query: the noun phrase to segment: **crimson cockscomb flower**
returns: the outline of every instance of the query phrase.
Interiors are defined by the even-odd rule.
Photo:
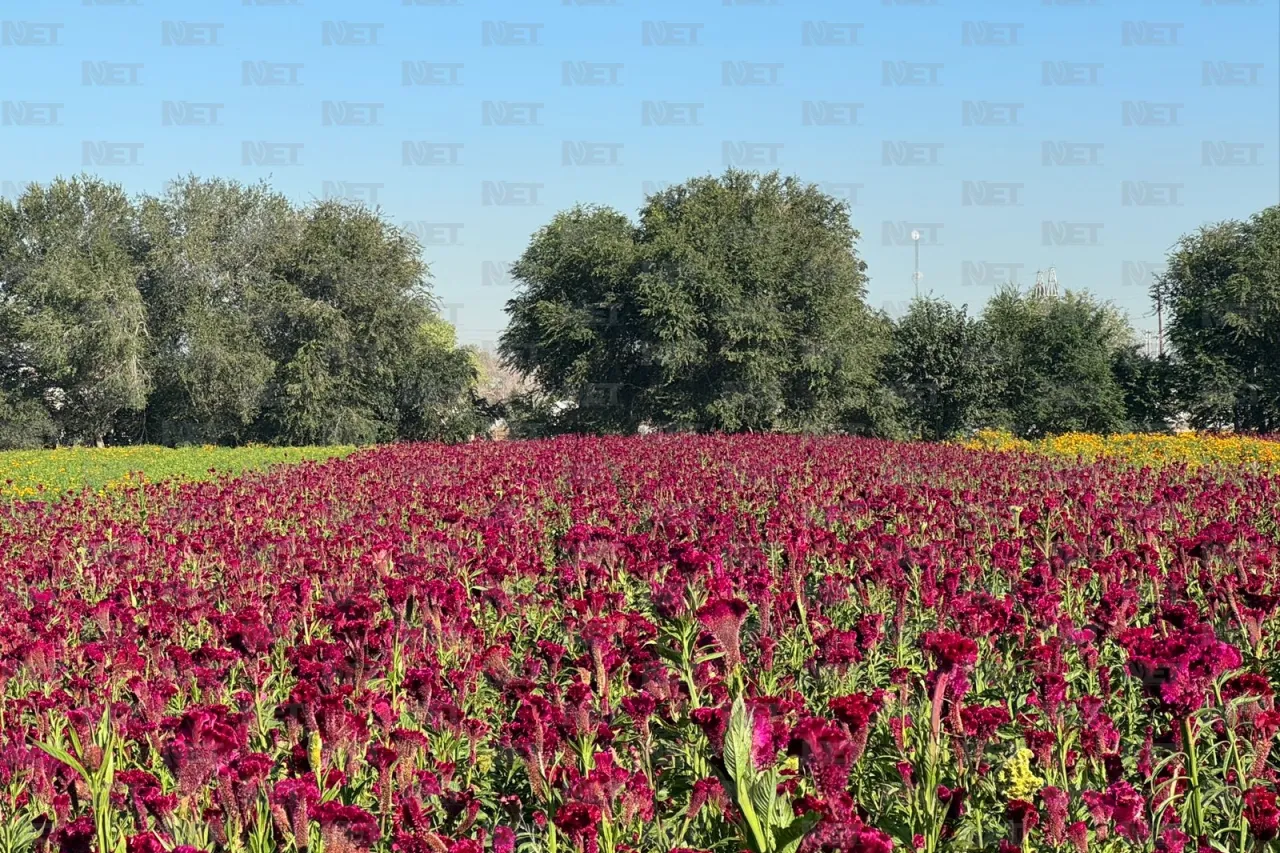
[[[1039,795],[1044,804],[1044,834],[1052,845],[1061,845],[1065,839],[1069,802],[1068,794],[1060,788],[1053,786],[1045,786],[1040,790]]]
[[[583,853],[598,853],[598,827],[602,814],[600,807],[591,804],[570,801],[561,806],[556,812],[554,819],[555,825],[568,836]]]
[[[800,721],[792,730],[788,753],[798,756],[801,769],[811,774],[820,796],[825,796],[841,792],[846,788],[850,771],[855,761],[855,747],[847,731],[823,718],[812,717]]]
[[[1019,799],[1014,799],[1009,802],[1006,809],[1006,817],[1009,822],[1013,836],[1013,841],[1021,845],[1034,827],[1039,824],[1039,814],[1035,807],[1032,803]]]
[[[278,829],[291,835],[296,846],[301,850],[309,847],[311,808],[320,801],[320,792],[314,780],[310,778],[296,779],[282,779],[276,783],[272,792],[272,811]]]
[[[343,805],[338,801],[331,800],[320,804],[313,810],[312,817],[319,824],[323,848],[328,853],[361,853],[370,849],[380,837],[380,832],[376,819],[366,811],[356,806]]]
[[[740,646],[740,633],[748,611],[748,606],[746,602],[736,598],[720,598],[709,602],[698,609],[697,616],[700,623],[716,640],[724,654],[724,661],[726,668],[731,670],[742,661]]]
[[[1243,794],[1243,813],[1253,837],[1265,843],[1274,840],[1280,832],[1280,805],[1277,800],[1277,793],[1272,789],[1255,785]]]

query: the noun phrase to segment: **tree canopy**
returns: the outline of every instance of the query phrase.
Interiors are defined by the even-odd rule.
[[[642,423],[661,428],[704,430],[873,430],[881,410],[876,368],[889,343],[888,325],[865,306],[866,278],[845,204],[796,179],[731,171],[719,177],[696,178],[649,197],[636,223],[608,208],[580,207],[561,213],[537,233],[511,272],[523,288],[507,305],[511,320],[500,347],[509,364],[534,378],[546,391],[572,403],[560,419],[567,427],[606,431],[634,429]]]
[[[53,442],[156,441],[167,443],[363,443],[404,439],[457,439],[482,426],[474,401],[476,364],[435,310],[427,266],[413,237],[368,208],[338,200],[297,206],[265,186],[188,177],[175,181],[162,194],[131,199],[118,187],[89,176],[30,186],[16,202],[0,202],[0,444],[27,447]]]

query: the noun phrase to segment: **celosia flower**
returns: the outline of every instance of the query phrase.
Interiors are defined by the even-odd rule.
[[[714,637],[724,653],[724,661],[727,669],[732,669],[741,662],[740,641],[740,632],[748,610],[747,602],[734,598],[720,598],[707,603],[697,611],[698,620],[709,633]]]
[[[1264,842],[1268,842],[1276,838],[1280,831],[1280,807],[1277,802],[1277,793],[1272,789],[1256,786],[1246,791],[1243,796],[1243,813],[1253,837]]]

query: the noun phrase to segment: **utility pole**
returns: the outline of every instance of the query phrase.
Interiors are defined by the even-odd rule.
[[[919,252],[919,243],[921,235],[918,230],[913,230],[910,235],[914,245],[914,254],[915,260],[913,276],[914,292],[916,300],[919,298],[919,285],[922,275],[920,271]]]
[[[1159,288],[1158,276],[1153,272],[1152,277],[1157,279],[1157,283],[1153,289],[1156,304],[1157,330],[1157,339],[1158,355],[1162,357],[1164,354],[1164,343],[1162,313],[1163,313],[1163,296],[1162,292]]]

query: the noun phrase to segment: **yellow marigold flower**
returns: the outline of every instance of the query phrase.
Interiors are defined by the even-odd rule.
[[[1023,747],[1018,750],[1004,765],[1002,776],[1006,784],[1006,793],[1009,800],[1018,799],[1028,800],[1044,786],[1045,780],[1035,775],[1031,768],[1031,764],[1034,754],[1029,748]]]

